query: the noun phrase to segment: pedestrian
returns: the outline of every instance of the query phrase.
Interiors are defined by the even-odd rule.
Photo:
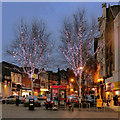
[[[19,106],[19,96],[16,96],[16,106]]]
[[[107,106],[111,105],[110,104],[110,95],[108,95],[107,102]]]
[[[120,96],[119,94],[118,101],[118,106],[120,106]]]
[[[116,94],[116,107],[118,104],[118,96]]]
[[[114,101],[114,105],[116,105],[116,98],[115,94],[113,98]]]

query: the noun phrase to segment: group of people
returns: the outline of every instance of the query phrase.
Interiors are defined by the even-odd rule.
[[[116,95],[113,97],[114,105],[114,106],[118,106],[119,104],[118,95]],[[107,100],[107,106],[109,106],[111,101],[110,96],[111,95],[108,95]]]

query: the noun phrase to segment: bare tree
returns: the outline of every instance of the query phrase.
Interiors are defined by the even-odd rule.
[[[50,40],[50,33],[47,32],[45,23],[41,20],[40,21],[36,20],[33,20],[30,25],[24,23],[22,19],[20,25],[18,25],[17,31],[15,35],[15,39],[12,43],[10,47],[7,49],[7,53],[11,56],[16,60],[16,64],[19,64],[22,68],[24,73],[28,75],[31,80],[32,86],[32,96],[33,94],[33,81],[35,81],[40,73],[47,68],[50,61],[49,59],[51,51],[52,51],[53,45],[51,41]],[[33,78],[33,75],[36,74],[36,77]]]
[[[96,52],[94,52],[94,37],[98,36],[97,35],[98,28],[97,24],[93,18],[90,24],[86,18],[85,11],[84,9],[82,10],[79,9],[78,11],[74,13],[71,19],[65,19],[63,29],[61,33],[61,38],[62,44],[60,45],[60,49],[63,55],[70,66],[74,72],[75,76],[80,79],[76,79],[77,85],[78,83],[79,91],[79,95],[80,99],[79,101],[81,104],[81,76],[86,65],[89,59],[90,58],[94,56],[102,44],[97,48]]]

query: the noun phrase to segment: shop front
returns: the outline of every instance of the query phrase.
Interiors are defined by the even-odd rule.
[[[40,89],[38,88],[34,88],[34,95],[36,96],[40,95]]]
[[[45,95],[49,90],[46,88],[41,88],[40,90],[40,94],[43,95],[44,94]]]
[[[119,105],[120,107],[120,81],[115,82],[113,84],[114,96],[115,98],[116,96],[117,101],[117,105]]]
[[[3,97],[9,97],[11,94],[11,81],[5,80],[3,84],[2,82],[3,90]]]
[[[31,95],[32,91],[31,89],[27,89],[23,88],[22,91],[22,96],[26,96],[24,97],[29,96],[30,93]]]
[[[12,83],[12,95],[17,95],[21,96],[22,94],[22,89],[21,84]]]
[[[120,81],[116,82],[106,83],[105,87],[106,97],[107,100],[109,95],[111,102],[112,107],[113,106],[115,101],[114,100],[115,96],[116,97],[118,105],[120,105]]]
[[[105,86],[106,99],[107,101],[108,97],[109,97],[112,101],[114,93],[113,88],[113,83],[109,82],[110,83],[106,83]]]

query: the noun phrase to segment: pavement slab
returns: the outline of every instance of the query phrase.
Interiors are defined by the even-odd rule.
[[[118,112],[110,111],[104,111],[100,110],[96,111],[90,110],[92,111],[86,111],[88,110],[84,109],[81,111],[78,110],[78,108],[75,108],[74,111],[64,110],[53,111],[51,110],[45,110],[45,108],[43,107],[36,107],[34,111],[31,111],[27,108],[29,107],[23,107],[23,105],[18,106],[18,107],[14,104],[5,104],[3,105],[2,106],[2,118],[118,118]]]

